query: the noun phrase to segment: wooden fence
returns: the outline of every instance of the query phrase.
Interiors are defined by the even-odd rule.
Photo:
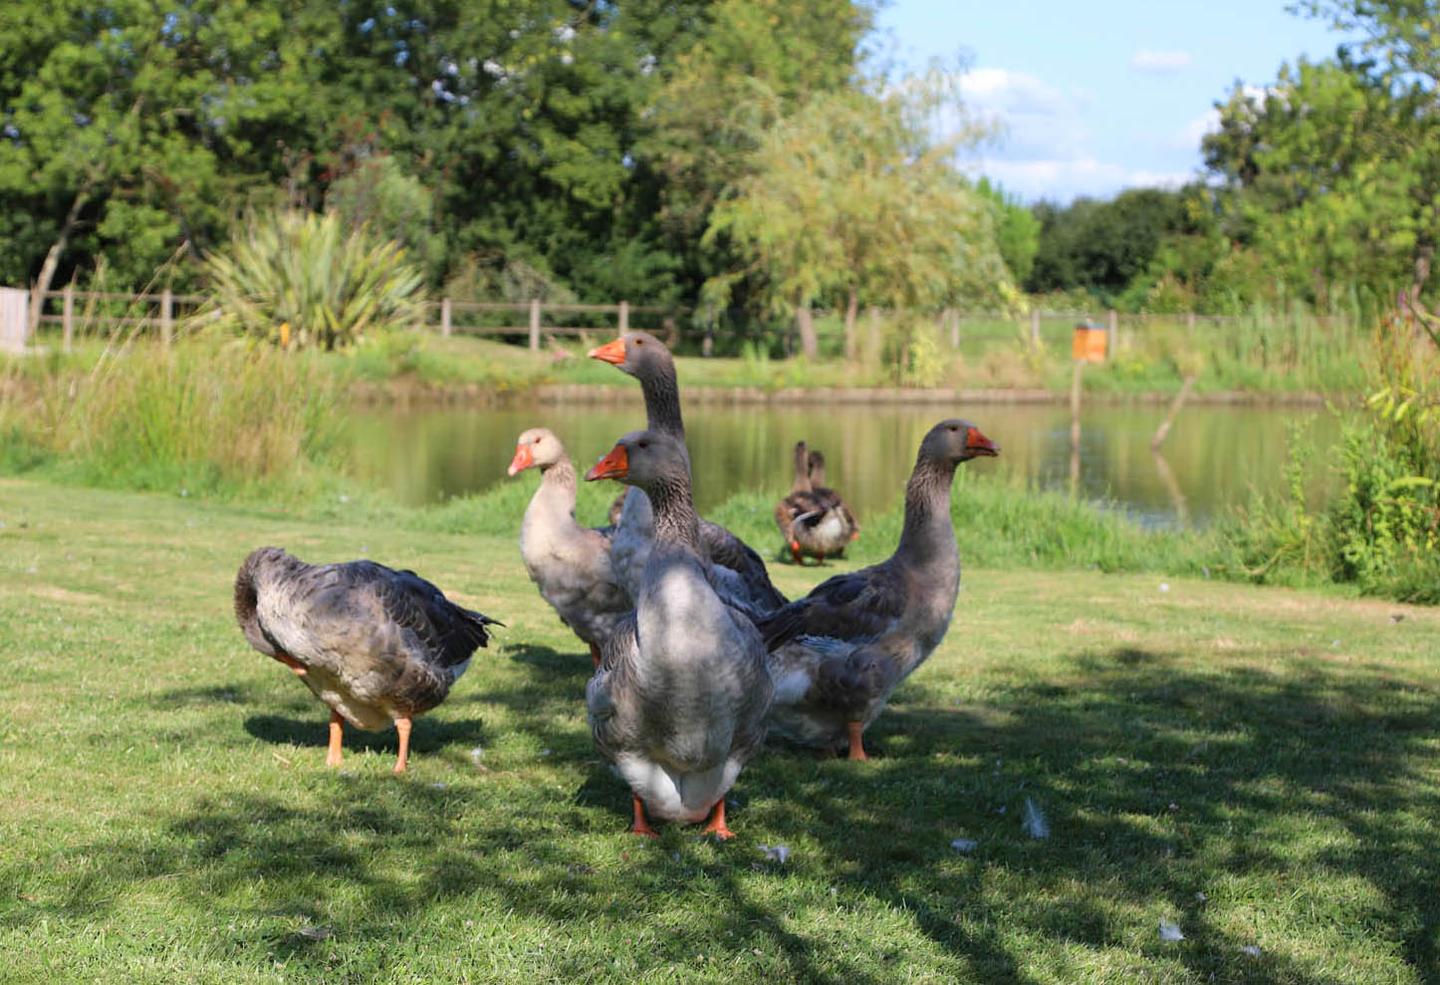
[[[423,304],[424,316],[421,327],[438,331],[441,336],[463,335],[525,337],[531,351],[539,351],[543,337],[629,330],[632,315],[657,316],[661,333],[676,339],[676,309],[657,306],[637,306],[623,300],[615,304],[572,304],[550,303],[537,299],[526,302],[469,302],[446,298]],[[202,295],[176,294],[167,289],[154,294],[83,291],[68,287],[58,291],[13,293],[28,296],[28,305],[21,303],[11,318],[21,323],[15,337],[23,344],[42,326],[60,325],[62,350],[71,352],[77,329],[108,331],[125,328],[156,333],[165,345],[173,341],[176,324],[194,316],[208,299]],[[606,316],[608,324],[569,325],[576,316]],[[523,315],[525,324],[512,324],[522,319],[500,318],[500,324],[492,323],[497,315]]]

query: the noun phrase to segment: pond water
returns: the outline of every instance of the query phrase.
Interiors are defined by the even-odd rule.
[[[792,443],[802,438],[826,453],[829,484],[841,492],[862,519],[898,504],[919,440],[930,426],[945,416],[966,416],[1002,447],[1002,456],[965,465],[982,481],[1067,490],[1070,486],[1069,412],[1063,405],[970,404],[963,407],[891,405],[766,406],[693,403],[684,407],[699,509],[711,510],[735,492],[755,490],[779,494],[789,487]],[[1084,412],[1077,492],[1088,500],[1110,503],[1149,525],[1203,525],[1249,498],[1251,488],[1281,492],[1291,426],[1321,454],[1336,443],[1341,425],[1332,413],[1317,409],[1190,405],[1182,412],[1158,459],[1148,444],[1165,411],[1161,406],[1096,404]],[[607,451],[618,436],[644,425],[640,404],[521,404],[497,407],[356,410],[351,423],[354,460],[362,479],[409,504],[434,503],[504,483],[517,434],[541,424],[557,432],[582,470]],[[1323,485],[1310,490],[1315,498],[1327,494]]]

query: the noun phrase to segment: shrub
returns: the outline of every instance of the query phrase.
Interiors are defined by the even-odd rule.
[[[205,265],[214,297],[191,322],[197,325],[211,324],[286,347],[317,346],[327,350],[349,346],[375,327],[411,327],[422,317],[422,274],[407,261],[404,249],[395,242],[377,239],[363,225],[347,233],[338,217],[289,210],[249,217],[225,250],[207,257]]]

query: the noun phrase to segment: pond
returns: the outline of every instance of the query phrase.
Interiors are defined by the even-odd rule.
[[[790,406],[687,403],[685,413],[699,510],[708,511],[739,491],[782,492],[789,487],[792,443],[802,438],[826,454],[829,484],[841,492],[862,519],[898,504],[920,439],[931,425],[946,416],[966,416],[1003,448],[1001,458],[972,465],[981,481],[1063,490],[1070,487],[1069,411],[1064,405],[972,403],[962,407],[852,404]],[[1203,525],[1249,498],[1251,488],[1281,492],[1291,427],[1321,454],[1337,442],[1341,425],[1332,413],[1316,408],[1191,405],[1184,409],[1157,459],[1148,444],[1165,413],[1163,405],[1096,405],[1084,412],[1077,492],[1089,500],[1111,504],[1149,525]],[[609,449],[618,436],[644,425],[644,409],[637,404],[522,404],[483,408],[365,409],[355,411],[351,426],[355,465],[363,480],[410,504],[438,502],[503,483],[518,433],[541,424],[556,431],[582,470]],[[1310,490],[1317,497],[1327,494],[1323,487]]]

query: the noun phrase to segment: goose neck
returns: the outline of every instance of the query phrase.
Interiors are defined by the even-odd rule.
[[[909,562],[921,564],[955,557],[957,553],[950,507],[952,482],[956,465],[938,461],[919,459],[907,485],[905,500],[905,518],[897,556]]]

